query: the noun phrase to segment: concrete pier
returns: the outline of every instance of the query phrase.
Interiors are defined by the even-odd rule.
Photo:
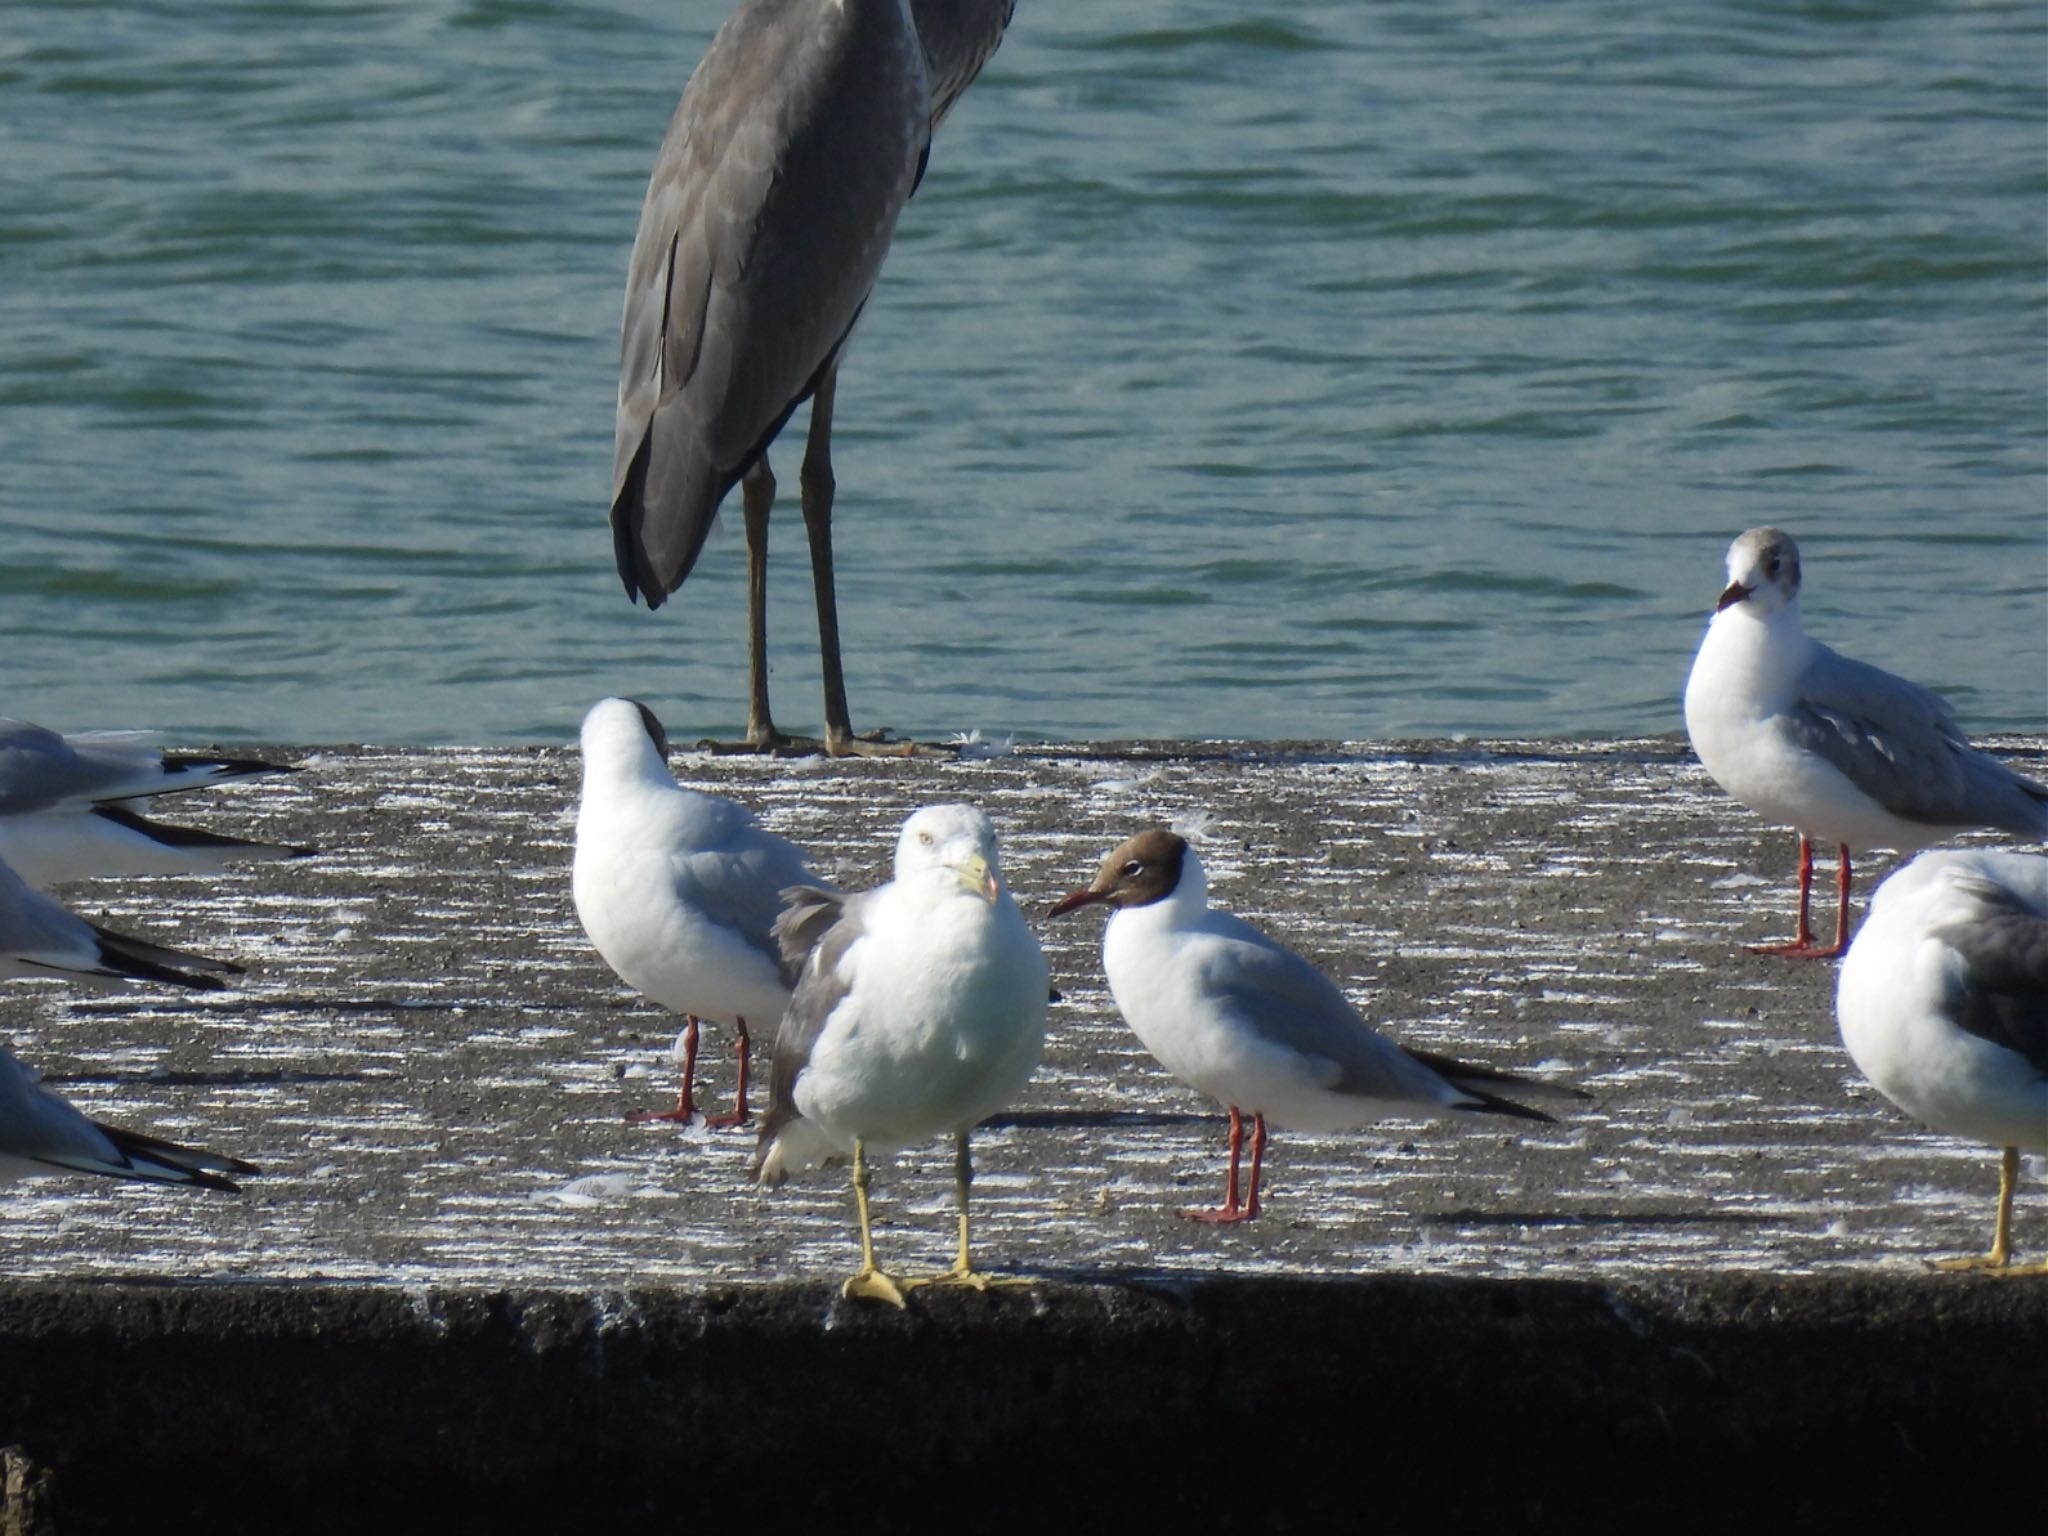
[[[817,1516],[865,1496],[890,1514],[1069,1501],[1067,1525],[1243,1512],[1269,1528],[1319,1529],[1352,1511],[1574,1525],[1747,1510],[1968,1509],[2010,1449],[2038,1443],[2048,1285],[1929,1274],[1924,1261],[1989,1241],[1995,1154],[1917,1128],[1860,1082],[1834,1034],[1831,967],[1747,955],[1791,924],[1793,839],[1720,797],[1679,742],[1033,748],[954,763],[678,758],[683,780],[743,799],[846,884],[883,878],[896,824],[916,804],[972,799],[998,822],[1010,884],[1034,915],[1145,822],[1196,817],[1215,897],[1326,965],[1375,1024],[1408,1044],[1571,1081],[1593,1097],[1554,1126],[1391,1122],[1347,1136],[1275,1134],[1261,1221],[1221,1231],[1176,1218],[1222,1189],[1222,1113],[1163,1074],[1121,1026],[1101,980],[1094,915],[1040,924],[1058,988],[1045,1064],[1020,1103],[977,1135],[977,1257],[1035,1285],[986,1296],[919,1294],[901,1317],[836,1301],[854,1252],[844,1176],[830,1170],[766,1196],[742,1182],[750,1135],[623,1123],[670,1098],[673,1019],[623,989],[587,948],[568,901],[577,766],[572,751],[284,749],[300,773],[158,807],[165,818],[320,847],[323,856],[209,879],[110,880],[64,893],[94,920],[247,964],[242,986],[209,996],[12,984],[0,996],[0,1035],[90,1114],[261,1163],[239,1199],[82,1181],[23,1183],[0,1198],[0,1446],[20,1444],[64,1533],[145,1522],[155,1529],[402,1529],[445,1496],[480,1518],[601,1530],[637,1514]],[[892,1267],[935,1270],[951,1256],[951,1167],[939,1146],[876,1167],[878,1242]],[[2048,1214],[2030,1182],[2016,1224],[2022,1258],[2048,1257]],[[702,1068],[714,1101],[732,1080],[724,1032],[707,1030]],[[1992,745],[2037,777],[2048,751],[2029,738]]]

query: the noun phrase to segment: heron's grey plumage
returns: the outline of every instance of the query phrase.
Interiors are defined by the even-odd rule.
[[[1985,826],[2030,838],[2048,837],[2048,788],[2026,779],[1972,745],[1947,702],[1920,685],[1840,654],[1816,641],[1810,665],[1799,675],[1790,726],[1795,743],[1829,762],[1893,816],[1931,827]]]
[[[628,594],[656,608],[688,577],[725,495],[745,481],[750,663],[748,740],[764,748],[782,739],[769,718],[765,641],[767,527],[775,490],[766,452],[799,404],[814,401],[801,485],[820,631],[827,748],[851,751],[831,559],[831,422],[840,354],[881,270],[899,215],[921,179],[933,131],[999,44],[1015,0],[742,0],[691,77],[655,163],[632,256],[623,318],[611,512],[616,564]]]
[[[701,548],[720,501],[766,447],[838,353],[880,271],[897,218],[917,179],[931,132],[925,54],[899,0],[746,0],[721,29],[687,86],[657,158],[632,256],[622,333],[612,516],[620,573],[628,588],[655,607],[682,584]]]

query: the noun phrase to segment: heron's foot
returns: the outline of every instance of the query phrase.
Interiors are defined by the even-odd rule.
[[[921,742],[899,736],[888,727],[858,734],[832,732],[829,728],[822,749],[828,755],[838,757],[900,757],[951,760],[959,755],[959,744]]]
[[[900,1309],[908,1308],[903,1286],[893,1277],[878,1268],[870,1266],[862,1269],[845,1281],[842,1287],[842,1296],[848,1300],[884,1302]]]
[[[744,1108],[736,1108],[732,1110],[705,1117],[703,1123],[707,1129],[716,1130],[732,1128],[749,1124],[753,1118],[750,1111]]]
[[[1205,1224],[1233,1224],[1251,1221],[1258,1216],[1260,1207],[1254,1203],[1233,1205],[1228,1204],[1215,1208],[1201,1208],[1183,1209],[1178,1214],[1184,1219]]]
[[[956,1264],[945,1272],[907,1279],[904,1283],[905,1289],[916,1289],[931,1286],[967,1287],[983,1293],[997,1287],[1029,1285],[1035,1283],[1026,1277],[999,1277]]]
[[[1822,946],[1810,939],[1802,941],[1797,940],[1779,944],[1746,946],[1749,953],[1795,959],[1835,959],[1842,954],[1847,945],[1839,941],[1829,946]]]

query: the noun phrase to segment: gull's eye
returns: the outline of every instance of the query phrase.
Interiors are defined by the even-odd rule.
[[[1133,859],[1127,862],[1123,868],[1122,874],[1127,877],[1134,877],[1142,873],[1144,867],[1141,861]]]
[[[928,846],[932,844],[933,838],[929,832],[921,831],[918,833],[919,841],[922,845]]]

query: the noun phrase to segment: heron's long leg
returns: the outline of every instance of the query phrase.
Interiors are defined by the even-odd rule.
[[[853,1151],[852,1181],[855,1197],[862,1259],[860,1269],[843,1283],[842,1294],[849,1299],[875,1300],[887,1302],[901,1308],[907,1305],[903,1291],[895,1279],[878,1268],[872,1242],[869,1200],[869,1177],[863,1140],[856,1138]]]
[[[748,562],[749,682],[747,743],[761,751],[781,744],[786,740],[772,723],[767,684],[766,627],[768,528],[777,483],[764,452],[741,480]]]
[[[838,627],[830,522],[836,485],[831,463],[830,442],[838,363],[836,358],[822,371],[812,397],[808,438],[800,473],[802,508],[809,540],[818,626],[825,715],[826,752],[836,755],[849,749],[853,740],[845,691]]]

